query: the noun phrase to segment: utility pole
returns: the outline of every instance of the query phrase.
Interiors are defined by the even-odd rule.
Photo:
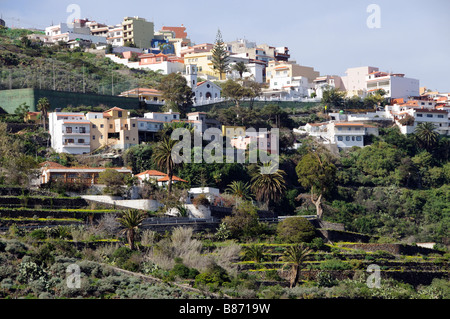
[[[85,93],[85,67],[83,63],[83,70],[82,68],[83,72],[83,93]]]
[[[55,68],[54,61],[52,58],[53,66],[53,90],[56,90],[56,86],[55,75]]]
[[[113,70],[111,70],[111,74],[112,86],[112,95],[114,95],[114,81]]]

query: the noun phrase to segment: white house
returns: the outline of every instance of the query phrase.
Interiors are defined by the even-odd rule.
[[[380,71],[376,71],[367,75],[366,78],[367,93],[369,94],[375,92],[380,89],[383,89],[386,93],[385,97],[392,98],[407,98],[420,95],[419,80],[410,78],[406,78],[404,74],[382,72]]]
[[[90,153],[90,122],[83,113],[71,113],[51,112],[49,115],[49,132],[51,136],[51,145],[54,150],[59,153],[82,154]]]
[[[48,41],[52,43],[56,43],[60,41],[67,42],[78,39],[83,40],[90,41],[95,44],[107,44],[107,36],[101,36],[91,35],[89,28],[76,28],[66,23],[60,23],[60,24],[48,27],[45,29],[45,33],[48,37]]]
[[[304,126],[294,130],[295,133],[306,134],[316,137],[324,144],[336,145],[339,148],[349,148],[355,146],[360,147],[364,147],[364,138],[369,135],[378,135],[378,128],[374,126],[356,122],[351,122],[329,121],[331,122],[317,123],[309,123]]]
[[[418,125],[422,123],[429,122],[434,124],[438,133],[442,135],[450,135],[450,121],[448,115],[449,112],[447,110],[425,109],[427,108],[422,109],[412,108],[402,112],[397,113],[395,117],[396,121],[394,122],[399,126],[400,130],[403,134],[409,134],[414,133]],[[399,120],[403,119],[408,116],[411,116],[413,120],[413,125],[402,125]]]

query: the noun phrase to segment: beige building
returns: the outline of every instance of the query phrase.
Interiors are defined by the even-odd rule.
[[[130,147],[139,143],[138,127],[136,118],[130,118],[129,115],[130,115],[129,111],[116,107],[114,107],[102,113],[100,112],[87,112],[86,117],[91,123],[90,134],[91,132],[91,151],[99,148],[105,146],[122,149],[127,149]]]
[[[246,133],[246,128],[243,126],[230,126],[222,125],[222,134],[224,137],[226,136],[230,138],[236,138],[240,136],[245,137]]]
[[[301,76],[307,78],[309,83],[312,83],[316,78],[320,76],[319,72],[314,70],[312,67],[302,66],[298,64],[293,61],[270,61],[266,70],[266,82],[270,83],[273,78],[282,76],[284,77],[291,78]]]
[[[154,37],[154,22],[149,22],[142,18],[136,17],[125,17],[122,23],[123,33],[123,40],[124,44],[128,43],[133,44],[137,47],[142,48],[151,48],[151,42]]]

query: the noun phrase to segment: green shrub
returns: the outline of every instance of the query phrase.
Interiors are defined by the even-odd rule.
[[[328,249],[328,246],[326,246],[324,241],[322,238],[318,237],[314,238],[313,238],[311,242],[308,246],[312,249],[316,250],[322,250],[324,251]]]
[[[195,278],[195,280],[194,287],[199,288],[203,286],[208,286],[212,287],[216,286],[220,286],[225,282],[230,282],[230,279],[227,273],[223,268],[216,264],[215,264],[211,266],[207,270],[206,272],[198,274]]]
[[[286,242],[292,243],[307,242],[311,241],[315,235],[315,228],[306,218],[300,217],[290,217],[278,224],[277,229],[277,234],[280,239]]]
[[[320,263],[320,264],[319,268],[322,270],[343,270],[350,269],[351,267],[351,265],[340,260],[335,258],[327,260],[326,260]]]
[[[189,278],[190,268],[181,263],[177,263],[172,269],[170,272],[173,276],[176,276],[182,278]]]
[[[40,240],[43,240],[47,238],[47,232],[45,230],[41,229],[35,229],[28,235],[32,238]]]
[[[332,274],[326,271],[320,271],[316,276],[316,280],[319,287],[331,287],[337,284],[337,282],[333,276],[332,275]]]
[[[16,257],[21,258],[26,254],[27,250],[26,246],[22,243],[16,240],[11,240],[13,241],[8,242],[6,246],[5,251],[16,256]]]

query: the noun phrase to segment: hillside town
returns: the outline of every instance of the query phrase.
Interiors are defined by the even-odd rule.
[[[291,59],[289,45],[259,43],[243,38],[227,42],[220,29],[212,32],[210,43],[196,44],[183,24],[155,29],[155,23],[139,16],[128,16],[112,25],[85,18],[53,24],[41,30],[13,29],[0,20],[0,297],[67,298],[208,298],[271,299],[286,298],[449,299],[450,290],[448,272],[449,247],[450,119],[450,93],[430,90],[426,84],[399,71],[388,71],[383,67],[350,65],[338,76]],[[87,283],[72,291],[61,278],[63,266],[80,264]],[[381,274],[381,286],[373,287],[368,267],[375,265]],[[20,275],[14,273],[14,267],[21,269]]]

